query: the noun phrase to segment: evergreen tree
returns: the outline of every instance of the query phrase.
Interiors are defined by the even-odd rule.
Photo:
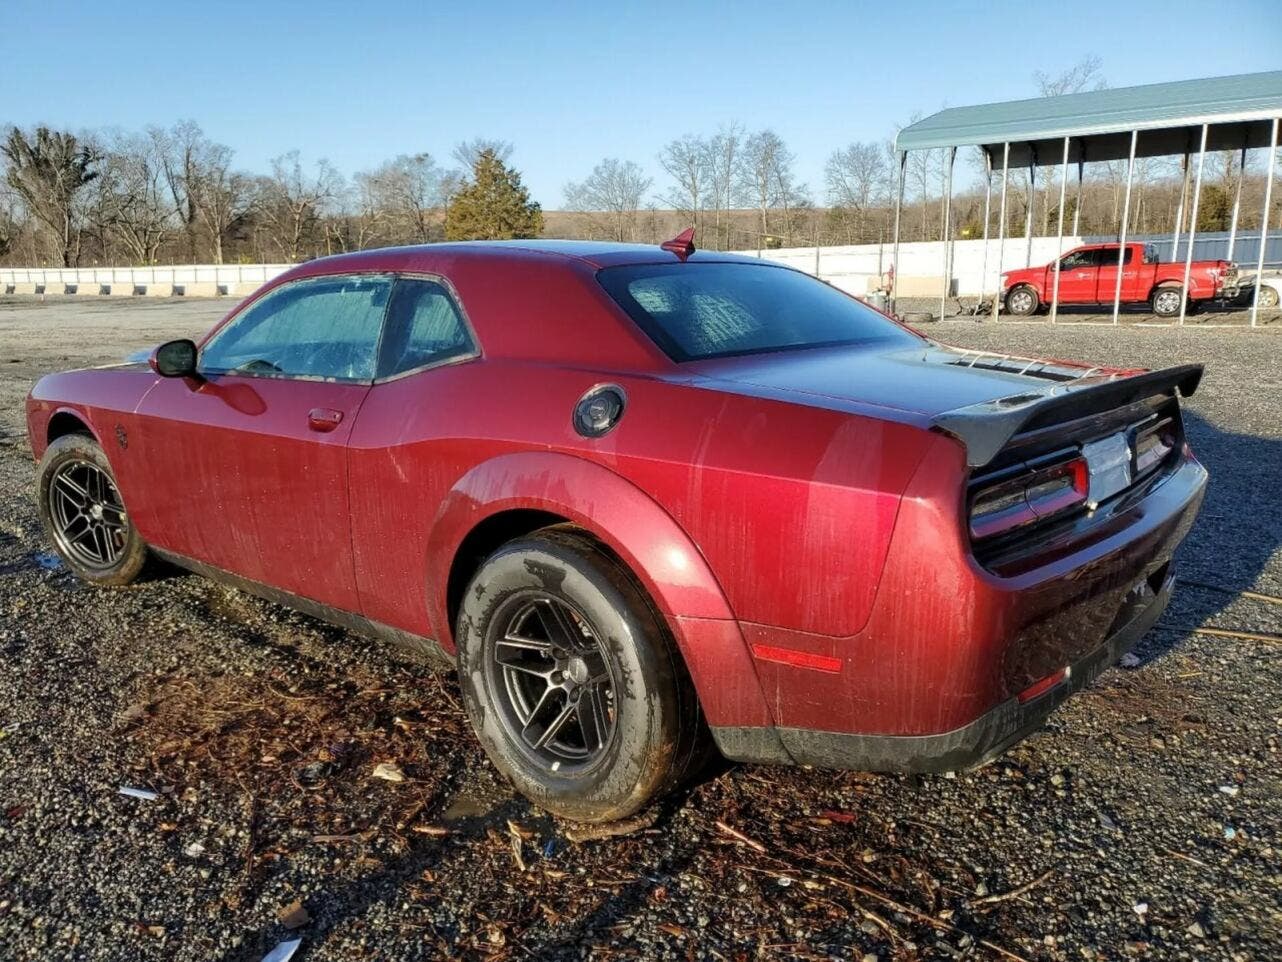
[[[473,164],[471,180],[453,194],[446,209],[445,236],[450,240],[531,238],[539,235],[543,228],[543,217],[540,205],[532,201],[517,172],[509,168],[491,147],[478,152]]]

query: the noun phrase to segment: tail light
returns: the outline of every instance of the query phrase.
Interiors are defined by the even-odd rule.
[[[1086,504],[1088,488],[1088,469],[1086,460],[1080,456],[1073,456],[1042,466],[1024,466],[988,484],[982,483],[972,496],[969,523],[971,535],[976,540],[991,538],[1074,510]]]

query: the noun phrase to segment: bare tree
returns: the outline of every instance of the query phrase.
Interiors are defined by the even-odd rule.
[[[298,151],[294,150],[271,160],[272,174],[262,182],[262,211],[270,228],[271,240],[287,262],[298,262],[310,241],[314,241],[321,217],[327,204],[338,196],[343,180],[325,159],[320,160],[313,175],[305,174]]]
[[[688,218],[698,233],[701,226],[700,217],[707,199],[710,176],[708,143],[702,138],[692,135],[685,135],[666,144],[660,151],[659,161],[664,170],[673,180],[673,186],[664,197],[665,201]]]
[[[590,175],[583,182],[566,184],[564,191],[567,209],[591,213],[602,212],[605,216],[605,225],[612,239],[619,241],[635,241],[637,236],[638,216],[644,196],[653,182],[636,162],[607,158],[596,165]]]
[[[366,202],[386,214],[405,238],[420,244],[440,238],[442,213],[445,202],[444,176],[429,153],[414,155],[401,155],[370,172],[358,174],[357,179]]]
[[[507,164],[515,148],[511,142],[499,139],[476,137],[471,140],[459,142],[452,151],[453,157],[466,173],[473,170],[482,154],[488,151],[501,163]]]
[[[1034,72],[1033,78],[1041,97],[1061,96],[1085,91],[1106,89],[1108,85],[1102,74],[1102,60],[1098,55],[1090,54],[1057,75],[1051,76],[1040,70]],[[1058,164],[1047,158],[1041,158],[1042,203],[1041,208],[1042,226],[1041,231],[1043,235],[1049,235],[1052,209],[1052,195],[1051,182],[1055,175]],[[1034,172],[1030,177],[1030,191],[1035,192],[1037,188],[1037,178]],[[1031,199],[1026,199],[1026,203],[1031,205]]]
[[[705,142],[707,178],[714,216],[716,246],[721,249],[731,246],[729,242],[728,230],[723,231],[723,221],[731,210],[737,206],[740,193],[744,130],[740,124],[732,123],[723,127]]]
[[[825,169],[829,203],[839,211],[849,212],[852,223],[851,240],[855,242],[862,240],[865,217],[874,200],[878,200],[885,185],[887,169],[886,155],[882,146],[873,142],[856,142],[836,151],[829,157]]]
[[[166,185],[164,166],[154,139],[149,136],[114,132],[107,141],[100,176],[95,185],[98,202],[95,206],[96,227],[103,233],[110,231],[123,247],[132,264],[154,264],[161,247],[173,229],[175,208]]]
[[[29,136],[16,127],[11,128],[0,150],[7,160],[6,182],[19,194],[31,215],[48,227],[55,239],[55,245],[63,266],[72,266],[76,239],[73,202],[80,189],[98,177],[97,165],[102,157],[89,145],[81,144],[74,135],[40,126]]]

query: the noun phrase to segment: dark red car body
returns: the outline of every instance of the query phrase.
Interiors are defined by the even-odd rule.
[[[732,759],[940,771],[979,761],[1013,742],[1147,630],[1170,596],[1170,556],[1194,520],[1206,475],[1184,445],[1176,391],[1195,387],[1198,369],[1142,374],[955,351],[922,338],[675,363],[602,290],[597,271],[621,264],[743,262],[752,270],[784,270],[734,256],[698,253],[686,259],[657,248],[513,242],[369,251],[299,265],[258,292],[316,274],[422,274],[444,280],[462,305],[480,348],[475,357],[380,382],[357,384],[233,375],[193,380],[158,377],[145,363],[49,375],[30,392],[27,417],[35,455],[62,433],[87,427],[107,453],[132,519],[146,541],[167,556],[336,621],[451,654],[460,592],[482,558],[505,539],[557,520],[571,521],[604,542],[638,576],[679,645],[718,745]],[[1174,418],[1178,446],[1156,474],[1109,503],[990,558],[977,552],[967,525],[969,490],[993,464],[1017,465],[1049,435],[1068,445],[1123,426],[1152,410]],[[601,438],[583,438],[571,422],[577,399],[602,382],[621,386],[628,403],[618,427]]]

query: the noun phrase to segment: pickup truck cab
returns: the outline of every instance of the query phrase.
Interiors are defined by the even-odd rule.
[[[1149,303],[1154,314],[1165,317],[1179,315],[1184,281],[1184,263],[1161,263],[1154,245],[1136,242],[1126,244],[1122,271],[1121,304]],[[1058,260],[1060,278],[1058,296],[1060,305],[1111,303],[1117,289],[1119,244],[1084,245],[1068,252]],[[1019,316],[1031,315],[1050,303],[1054,292],[1055,264],[1003,272],[1001,288],[1001,302],[1008,313]],[[1228,260],[1193,261],[1189,277],[1188,306],[1193,310],[1200,302],[1231,295],[1236,282],[1237,269]]]

